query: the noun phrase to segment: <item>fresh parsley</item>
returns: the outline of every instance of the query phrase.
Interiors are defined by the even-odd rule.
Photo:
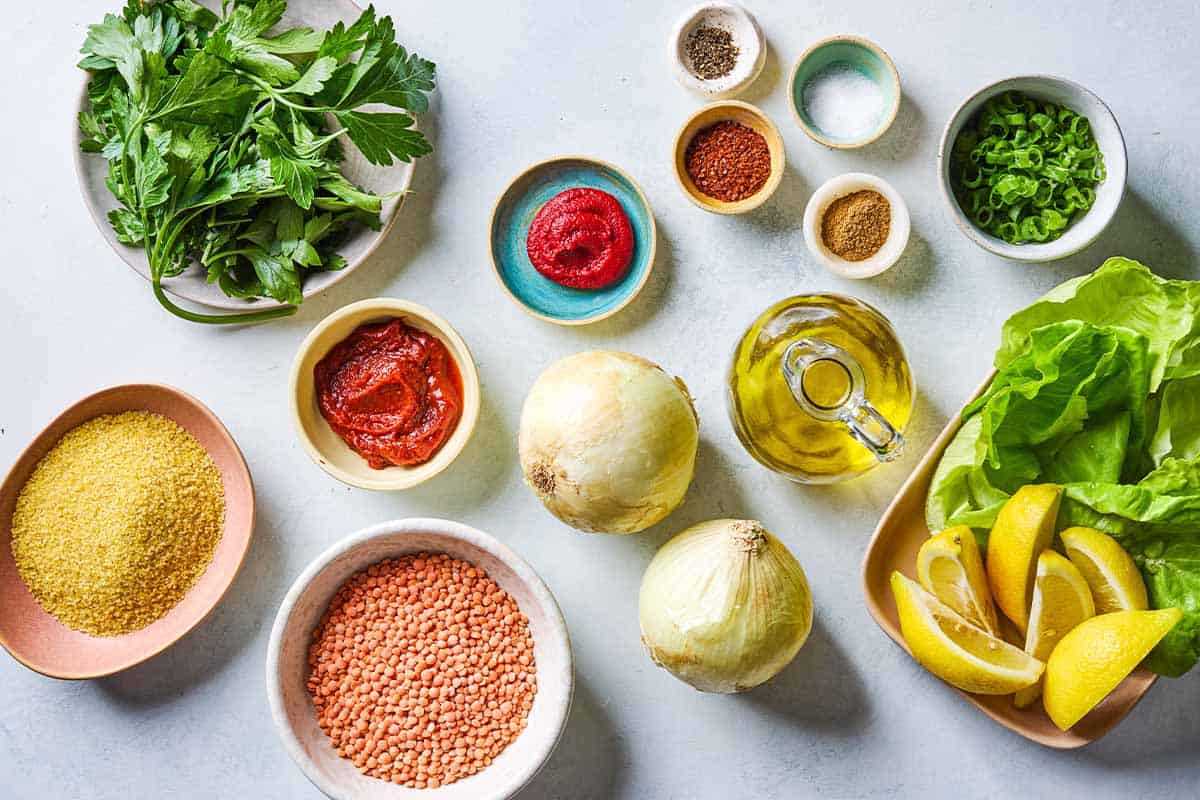
[[[286,0],[226,0],[219,15],[191,0],[130,0],[122,12],[89,27],[78,66],[92,73],[87,92],[90,107],[79,115],[83,151],[108,159],[107,187],[122,205],[108,216],[120,242],[146,249],[154,295],[163,307],[186,320],[204,323],[254,322],[290,315],[301,302],[305,275],[346,266],[336,249],[351,226],[379,228],[382,198],[355,186],[340,173],[343,135],[374,165],[407,162],[431,152],[431,145],[414,126],[413,114],[426,112],[436,66],[397,44],[392,20],[368,7],[354,23],[319,32],[305,27],[276,31],[286,10]],[[222,316],[197,313],[179,307],[167,297],[161,282],[195,266],[207,270],[207,279],[232,297],[269,297],[289,305],[264,311]]]

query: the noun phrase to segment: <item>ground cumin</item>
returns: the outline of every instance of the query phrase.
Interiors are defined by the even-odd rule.
[[[192,435],[165,416],[142,411],[99,416],[69,431],[38,464],[20,492],[13,511],[11,548],[18,571],[40,606],[70,628],[95,636],[119,636],[146,627],[173,608],[206,570],[223,531],[225,504],[220,474],[205,450]]]
[[[839,198],[829,205],[822,216],[821,235],[824,246],[841,258],[848,261],[861,261],[870,257],[879,251],[886,241],[890,231],[890,204],[886,197],[876,191],[870,189],[857,191]]]
[[[771,158],[768,146],[763,136],[751,128],[730,120],[718,122],[699,131],[690,141],[685,152],[685,169],[695,185],[703,194],[725,202],[736,202],[756,194],[766,182],[771,173]]]

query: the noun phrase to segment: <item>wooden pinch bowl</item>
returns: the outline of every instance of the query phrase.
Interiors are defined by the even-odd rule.
[[[863,589],[868,610],[882,630],[901,647],[908,650],[902,635],[890,581],[891,573],[895,570],[915,579],[917,552],[931,534],[925,521],[924,504],[932,478],[943,453],[959,429],[961,414],[956,414],[935,441],[886,511],[874,533],[863,562]],[[1026,709],[1016,709],[1012,696],[983,696],[955,690],[997,723],[1022,736],[1047,747],[1061,749],[1078,748],[1099,739],[1120,722],[1144,696],[1158,678],[1148,670],[1139,667],[1073,728],[1065,732],[1055,726],[1038,703]],[[994,371],[972,396],[972,401],[981,395],[994,376]]]
[[[173,387],[157,384],[127,384],[104,389],[83,398],[52,420],[18,458],[0,487],[0,642],[19,663],[46,676],[63,679],[90,679],[110,675],[152,658],[196,627],[222,599],[241,567],[251,539],[255,518],[255,502],[251,475],[237,444],[217,417],[195,398]],[[11,549],[11,522],[18,495],[38,463],[68,431],[95,417],[129,411],[147,411],[170,418],[195,437],[204,448],[221,474],[226,506],[223,532],[208,568],[178,604],[165,615],[142,630],[114,637],[94,637],[67,627],[39,606],[18,572]]]
[[[780,185],[785,168],[785,151],[783,139],[773,121],[756,106],[741,101],[727,100],[709,104],[696,111],[682,126],[675,139],[673,161],[677,183],[691,202],[706,211],[724,215],[734,215],[752,211],[766,202]],[[769,150],[771,163],[769,176],[756,193],[738,201],[724,201],[704,194],[695,184],[688,172],[686,165],[687,149],[693,138],[702,130],[723,121],[732,121],[752,129],[763,137]]]

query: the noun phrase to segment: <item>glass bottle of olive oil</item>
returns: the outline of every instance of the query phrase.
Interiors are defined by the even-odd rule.
[[[736,347],[728,377],[727,405],[734,429],[748,452],[769,468],[802,483],[832,483],[852,478],[898,456],[904,444],[903,432],[911,417],[915,392],[906,357],[892,327],[881,313],[860,300],[831,293],[791,297],[772,306],[749,327]]]

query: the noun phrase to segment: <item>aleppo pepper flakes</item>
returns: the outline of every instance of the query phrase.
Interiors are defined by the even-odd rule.
[[[771,172],[771,156],[765,138],[752,128],[730,120],[716,123],[697,132],[688,145],[685,154],[685,169],[698,190],[708,196],[724,202],[736,202],[753,196],[764,186]]]

